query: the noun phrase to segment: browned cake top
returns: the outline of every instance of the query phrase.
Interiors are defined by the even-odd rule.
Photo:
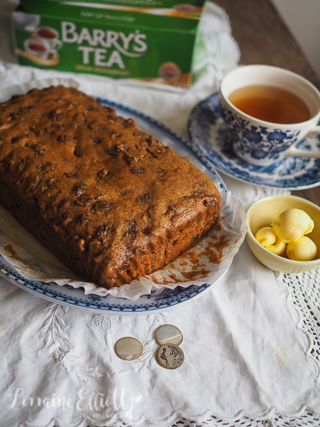
[[[14,187],[18,189],[17,196],[25,201],[32,202],[42,218],[67,241],[75,242],[85,250],[93,251],[96,257],[112,244],[112,251],[123,250],[123,241],[131,242],[139,236],[139,244],[147,244],[150,233],[160,232],[162,227],[185,220],[199,200],[203,199],[203,204],[219,204],[218,193],[214,185],[204,174],[153,137],[138,130],[133,119],[118,117],[113,109],[102,106],[99,102],[75,89],[58,86],[42,90],[34,89],[27,94],[13,98],[0,106],[0,183],[14,183]]]

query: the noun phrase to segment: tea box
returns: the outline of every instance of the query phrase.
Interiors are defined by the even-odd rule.
[[[77,73],[86,73],[120,79],[134,80],[183,87],[190,87],[197,76],[195,70],[198,57],[203,50],[204,44],[199,31],[199,23],[204,7],[204,0],[191,0],[186,4],[181,4],[171,0],[95,0],[21,0],[19,6],[13,13],[13,24],[15,39],[15,53],[18,64]]]

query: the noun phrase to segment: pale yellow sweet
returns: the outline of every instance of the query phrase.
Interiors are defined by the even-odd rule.
[[[271,252],[275,254],[280,255],[285,252],[286,246],[286,245],[276,234],[272,227],[266,227],[259,229],[255,235],[255,237],[260,244],[264,247]]]
[[[281,213],[275,221],[271,224],[275,232],[279,237],[282,240],[287,243],[289,243],[299,239],[303,236],[309,233],[313,230],[314,226],[314,222],[307,213],[300,209],[295,208],[291,208]]]
[[[286,249],[286,243],[284,242],[277,236],[277,240],[276,240],[275,244],[267,246],[266,245],[266,249],[273,253],[277,255],[280,255],[284,253]]]
[[[287,256],[292,260],[302,261],[306,261],[313,260],[317,253],[317,247],[315,243],[310,238],[306,236],[302,236],[301,238],[292,242],[288,243],[287,248]]]
[[[276,241],[277,236],[272,227],[268,226],[259,229],[255,235],[255,237],[260,244],[265,247],[271,245],[273,245]]]

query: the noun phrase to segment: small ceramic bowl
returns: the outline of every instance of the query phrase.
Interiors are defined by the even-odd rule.
[[[250,206],[247,212],[247,230],[246,240],[252,252],[260,262],[272,270],[290,273],[300,273],[320,266],[320,207],[309,201],[299,197],[288,195],[279,195],[277,196],[272,196],[261,199]],[[317,246],[318,250],[315,259],[310,261],[298,261],[288,259],[285,254],[280,256],[272,253],[263,247],[254,237],[256,232],[261,228],[265,226],[270,226],[273,221],[284,211],[291,208],[296,208],[304,210],[310,216],[314,222],[314,230],[307,236],[312,239]]]

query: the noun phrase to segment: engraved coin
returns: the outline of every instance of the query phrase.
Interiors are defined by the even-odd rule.
[[[136,359],[141,356],[141,355],[143,351],[143,346],[141,342],[134,338],[130,337],[125,337],[118,340],[115,345],[115,351],[118,357],[124,360],[132,360]]]
[[[156,332],[156,338],[157,342],[161,345],[167,344],[169,343],[177,345],[181,344],[182,340],[183,340],[183,336],[181,332],[178,328],[174,326],[169,324],[166,324],[159,327]]]
[[[179,367],[183,364],[184,360],[184,354],[181,348],[173,344],[167,344],[160,346],[157,352],[157,360],[160,365],[165,368],[170,369],[175,369]]]

